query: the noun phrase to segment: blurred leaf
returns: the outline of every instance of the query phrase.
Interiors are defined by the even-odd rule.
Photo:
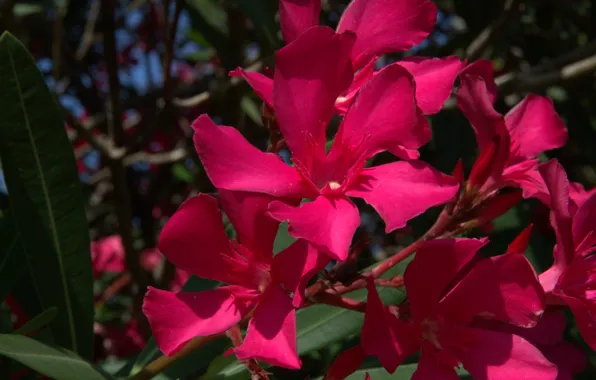
[[[51,347],[26,336],[9,334],[0,334],[0,354],[10,358],[23,364],[46,376],[61,380],[100,380],[113,379],[108,375],[101,372],[92,365],[73,353],[66,350]]]
[[[228,70],[232,69],[240,63],[236,61],[236,52],[232,51],[228,36],[227,23],[227,16],[224,11],[220,8],[211,0],[186,0],[185,7],[189,14],[193,31],[189,33],[190,36],[199,37],[216,50],[217,54],[223,65]]]
[[[279,44],[279,40],[277,36],[278,28],[275,18],[276,10],[271,6],[273,2],[265,1],[256,2],[252,0],[231,0],[252,22],[262,39],[272,48],[277,48]]]
[[[246,95],[242,97],[240,105],[243,112],[256,124],[261,126],[263,125],[261,117],[261,113],[259,107],[253,99],[249,96]]]
[[[46,326],[57,316],[58,312],[57,307],[53,307],[44,311],[40,314],[36,316],[23,325],[18,329],[13,332],[16,334],[21,334],[25,335],[36,331]]]
[[[13,14],[18,17],[23,17],[42,12],[44,11],[44,7],[40,5],[36,4],[20,3],[19,4],[15,4],[13,7]]]
[[[87,358],[91,357],[93,345],[93,301],[90,248],[86,217],[80,184],[73,154],[58,107],[33,59],[22,44],[12,34],[4,33],[0,39],[0,82],[2,86],[0,101],[0,154],[10,195],[9,199],[12,211],[19,210],[14,215],[16,229],[21,237],[30,270],[33,275],[34,285],[44,309],[54,306],[58,308],[59,316],[49,325],[56,343],[72,350]]]
[[[181,163],[175,163],[172,168],[173,176],[177,179],[183,182],[189,183],[193,183],[193,176],[191,172]]]
[[[0,219],[0,301],[6,298],[23,273],[26,268],[26,262],[24,258],[24,249],[18,232],[10,211],[7,215]]]

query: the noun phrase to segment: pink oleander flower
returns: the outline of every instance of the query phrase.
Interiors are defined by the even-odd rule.
[[[264,193],[277,197],[313,200],[297,207],[278,201],[271,203],[269,210],[274,220],[289,221],[289,231],[292,236],[307,240],[336,260],[345,260],[354,233],[359,223],[359,211],[348,197],[362,198],[377,210],[386,223],[387,232],[404,227],[407,221],[430,208],[444,203],[453,198],[458,188],[456,180],[417,160],[395,162],[370,168],[365,168],[367,160],[382,151],[389,151],[402,158],[414,159],[419,156],[417,149],[430,140],[430,128],[415,102],[412,76],[399,65],[389,65],[364,86],[343,120],[330,150],[326,154],[326,127],[332,117],[334,101],[351,80],[349,54],[355,38],[349,32],[337,34],[327,27],[312,27],[277,53],[274,92],[276,116],[280,129],[291,152],[294,166],[288,166],[276,155],[262,152],[248,143],[236,129],[216,125],[204,114],[193,123],[195,147],[209,177],[218,189]]]
[[[503,187],[518,187],[522,189],[524,198],[535,197],[548,204],[548,194],[543,181],[537,170],[538,162],[537,156],[542,152],[563,146],[567,139],[567,131],[562,121],[555,111],[551,100],[545,97],[530,94],[504,116],[497,112],[493,107],[497,94],[497,88],[493,79],[491,61],[479,60],[465,68],[460,74],[460,87],[456,93],[459,107],[467,118],[475,132],[478,145],[481,153],[470,175],[468,185],[477,189],[483,194],[490,194]]]
[[[475,322],[475,327],[479,327],[505,333],[511,333],[522,337],[537,347],[548,360],[557,366],[558,370],[557,380],[573,380],[573,376],[582,372],[587,365],[586,355],[583,350],[564,340],[564,332],[566,325],[566,320],[565,315],[561,312],[545,312],[536,326],[532,328],[524,328],[493,320],[483,320]]]
[[[335,98],[335,110],[340,114],[344,115],[360,89],[369,79],[378,73],[373,70],[376,58],[386,53],[406,51],[423,41],[433,30],[436,20],[437,8],[430,0],[353,0],[345,10],[337,27],[337,33],[351,32],[356,35],[356,40],[349,52],[353,70],[358,72],[352,77],[350,85]],[[454,56],[443,58],[433,58],[411,57],[396,62],[409,71],[416,83],[415,94],[419,106],[424,114],[437,113],[449,96],[462,63],[459,58]],[[280,0],[280,19],[282,34],[286,43],[291,43],[310,28],[318,25],[321,2],[317,0]],[[268,106],[274,109],[273,80],[262,74],[254,72],[247,72],[239,68],[229,74],[233,76],[242,76]]]
[[[98,240],[91,243],[91,253],[93,276],[97,279],[104,273],[108,272],[115,273],[122,273],[125,269],[125,252],[120,235],[111,235]],[[140,257],[140,263],[143,268],[148,271],[153,271],[160,265],[163,259],[163,255],[155,248],[142,250]],[[189,277],[188,273],[180,269],[177,269],[170,285],[170,290],[176,291],[181,289]]]
[[[596,255],[592,254],[596,251],[596,193],[592,193],[579,207],[573,207],[573,202],[570,198],[570,188],[566,173],[561,165],[555,159],[541,166],[540,170],[550,194],[551,214],[551,223],[555,231],[557,243],[553,251],[554,263],[551,268],[540,275],[540,281],[547,294],[547,303],[556,305],[567,304],[570,308],[574,315],[580,332],[585,340],[592,348],[596,350],[596,294],[594,290],[596,286]]]
[[[421,350],[418,368],[413,376],[413,380],[459,379],[453,368],[462,366],[476,379],[556,379],[558,370],[538,349],[520,335],[483,328],[475,323],[482,319],[495,320],[526,328],[535,326],[544,310],[544,294],[533,269],[523,255],[507,253],[503,255],[485,259],[480,258],[476,253],[488,240],[459,238],[429,241],[418,249],[415,257],[405,270],[404,279],[409,303],[395,307],[383,305],[372,280],[368,282],[368,294],[366,314],[361,336],[361,344],[343,353],[332,367],[328,379],[339,379],[347,373],[339,369],[342,365],[356,369],[367,355],[376,356],[385,369],[391,373],[409,356]]]
[[[253,312],[244,342],[233,350],[240,360],[252,358],[263,360],[271,364],[293,369],[301,368],[296,346],[295,311],[292,300],[287,291],[294,292],[294,301],[299,305],[308,279],[322,268],[328,261],[303,240],[299,240],[273,258],[272,252],[273,244],[279,223],[264,215],[270,197],[260,195],[222,191],[218,194],[221,206],[235,228],[238,240],[230,240],[225,232],[217,200],[209,195],[201,194],[186,201],[166,224],[159,238],[159,248],[173,264],[197,276],[222,282],[228,285],[200,292],[170,292],[150,287],[145,297],[143,310],[149,321],[159,348],[167,355],[172,355],[182,348],[186,342],[197,336],[206,336],[224,332]]]

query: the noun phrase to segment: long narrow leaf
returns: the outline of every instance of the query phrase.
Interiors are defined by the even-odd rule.
[[[81,190],[72,149],[68,140],[60,112],[33,59],[22,44],[12,34],[4,33],[0,39],[0,115],[0,154],[9,194],[9,200],[18,233],[21,237],[28,263],[43,309],[57,306],[59,314],[50,325],[56,344],[74,351],[87,358],[91,358],[93,333],[93,301],[91,267],[88,232]]]

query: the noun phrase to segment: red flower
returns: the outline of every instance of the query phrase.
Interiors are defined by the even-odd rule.
[[[337,28],[337,33],[352,32],[357,37],[349,53],[353,69],[360,70],[352,79],[350,86],[335,97],[335,109],[340,114],[344,114],[362,86],[378,72],[373,71],[376,58],[386,53],[406,51],[423,41],[434,28],[437,13],[436,6],[429,0],[353,0],[343,13]],[[444,58],[409,57],[396,63],[407,69],[414,78],[416,84],[415,93],[418,105],[424,114],[432,114],[438,112],[451,93],[453,84],[462,64],[458,57],[453,56]],[[318,23],[321,2],[317,0],[280,0],[280,18],[282,33],[288,45]],[[229,74],[244,77],[258,95],[268,106],[273,107],[273,80],[259,73],[247,72],[239,68]]]
[[[201,292],[169,292],[150,287],[146,295],[143,310],[148,319],[159,347],[165,354],[170,355],[182,348],[186,342],[197,336],[205,336],[224,332],[233,326],[254,309],[243,344],[234,349],[239,359],[257,358],[282,367],[297,369],[301,364],[296,350],[295,312],[292,300],[284,290],[294,291],[296,299],[301,299],[307,278],[322,268],[327,261],[303,241],[298,241],[273,258],[272,248],[279,223],[265,216],[266,207],[270,199],[265,196],[221,191],[219,197],[222,207],[235,228],[239,241],[230,241],[225,232],[216,199],[203,193],[186,201],[168,222],[160,235],[159,248],[175,265],[197,276],[223,282],[229,285]]]
[[[479,259],[475,254],[487,240],[463,239],[433,240],[423,245],[407,268],[404,277],[409,303],[396,308],[384,306],[373,283],[369,279],[367,309],[362,333],[360,355],[357,347],[344,355],[362,360],[365,355],[375,355],[388,372],[393,373],[400,363],[410,355],[421,349],[419,364],[413,379],[458,379],[453,368],[461,365],[476,379],[536,378],[545,379],[556,379],[558,369],[545,358],[541,352],[523,337],[507,332],[499,332],[484,328],[475,322],[480,319],[496,320],[527,328],[535,326],[544,309],[544,294],[530,264],[522,255],[506,254],[486,259]],[[345,363],[345,359],[340,357],[337,362]],[[341,367],[336,361],[333,368]],[[330,379],[340,378],[331,374]],[[348,366],[355,367],[353,362]]]
[[[376,209],[386,222],[388,232],[405,226],[407,221],[434,206],[447,202],[455,195],[458,185],[454,179],[441,173],[421,161],[402,161],[365,169],[366,160],[378,153],[387,150],[402,158],[413,159],[419,156],[417,149],[430,139],[430,130],[414,99],[414,86],[411,75],[399,65],[389,65],[364,86],[346,115],[329,153],[325,152],[325,129],[332,116],[335,98],[351,81],[349,53],[354,40],[350,33],[336,34],[329,28],[312,27],[296,40],[278,52],[276,59],[274,98],[277,121],[296,166],[287,166],[275,155],[261,152],[251,145],[233,128],[215,125],[205,114],[193,123],[195,147],[214,186],[221,189],[255,192],[296,199],[308,198],[314,200],[296,207],[280,202],[271,203],[270,210],[272,217],[280,221],[289,220],[289,234],[309,241],[335,259],[344,260],[354,233],[359,223],[358,210],[347,196],[362,198]]]
[[[584,339],[592,348],[596,350],[596,298],[594,292],[596,285],[596,256],[592,254],[596,249],[596,193],[592,193],[579,207],[573,207],[573,203],[570,197],[570,186],[564,169],[556,160],[552,160],[539,168],[550,193],[551,215],[551,223],[555,231],[557,243],[554,249],[554,263],[552,267],[540,275],[540,280],[547,294],[547,301],[552,304],[567,304],[573,313],[577,322],[578,327]]]
[[[544,151],[561,147],[567,141],[567,131],[562,121],[556,113],[550,99],[531,94],[504,116],[495,111],[493,104],[496,99],[497,88],[493,80],[491,61],[479,60],[465,68],[460,75],[460,87],[456,93],[459,107],[466,116],[475,132],[478,145],[481,152],[470,177],[469,185],[476,188],[483,194],[490,194],[503,187],[510,186],[521,187],[524,197],[535,197],[548,204],[548,193],[537,170],[538,163],[537,156]]]

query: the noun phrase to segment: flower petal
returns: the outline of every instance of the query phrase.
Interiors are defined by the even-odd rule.
[[[539,379],[556,379],[558,372],[556,366],[548,361],[538,349],[526,340],[516,335],[478,329],[469,329],[475,336],[474,342],[468,346],[466,350],[462,350],[460,358],[465,369],[471,374],[474,379],[482,380]]]
[[[554,109],[552,101],[545,97],[530,94],[521,102],[508,112],[505,118],[506,126],[511,137],[511,150],[517,157],[524,158],[534,158],[544,151],[559,148],[564,145],[567,140],[567,130],[563,122]]]
[[[475,132],[478,146],[480,151],[485,149],[496,135],[500,135],[506,132],[505,122],[503,116],[494,110],[493,106],[495,94],[491,92],[492,75],[488,78],[482,75],[487,75],[487,70],[476,70],[476,66],[471,70],[467,68],[462,71],[459,76],[460,82],[460,86],[456,93],[458,106],[470,123]],[[500,144],[505,144],[502,140]]]
[[[521,255],[504,254],[482,260],[472,268],[469,272],[444,299],[441,303],[441,309],[457,318],[463,323],[468,323],[475,317],[480,317],[499,320],[523,327],[534,327],[545,309],[545,298],[543,290],[531,265],[525,257]]]
[[[158,243],[159,250],[176,266],[190,273],[201,277],[233,284],[245,284],[246,279],[241,270],[234,270],[236,263],[228,258],[235,258],[236,254],[231,249],[228,236],[225,232],[219,207],[216,199],[206,194],[200,194],[185,201],[169,220],[161,232]]]
[[[340,353],[330,367],[325,375],[324,380],[343,380],[360,368],[366,356],[363,351],[362,346],[359,344]]]
[[[414,258],[407,267],[404,276],[404,280],[410,302],[413,319],[420,322],[429,315],[439,302],[447,290],[447,285],[453,281],[461,270],[476,254],[481,247],[487,244],[487,240],[458,238],[456,239],[445,239],[433,240],[426,242],[419,247]],[[433,281],[427,281],[430,277]]]
[[[269,203],[274,199],[270,196],[261,194],[220,190],[218,196],[222,209],[226,214],[235,230],[238,241],[252,253],[257,254],[266,260],[270,260],[272,256],[273,244],[278,230],[279,222],[266,215]]]
[[[319,16],[321,8],[321,0],[280,0],[279,4],[279,8],[281,29],[284,40],[287,44],[293,41],[297,38],[309,28],[319,24]]]
[[[438,360],[432,352],[422,349],[417,368],[410,380],[433,380],[437,379],[446,380],[459,380],[460,378],[454,370],[454,369]]]
[[[306,240],[313,244],[335,259],[342,261],[346,259],[353,236],[360,222],[358,210],[354,204],[347,198],[318,196],[314,201],[302,204],[298,207],[293,207],[278,201],[272,202],[269,209],[271,216],[276,220],[289,222],[288,232],[293,237]]]
[[[295,162],[299,162],[307,169],[313,155],[325,154],[325,130],[333,114],[333,107],[337,98],[351,83],[353,76],[349,56],[355,37],[352,33],[337,34],[328,27],[317,26],[309,29],[297,39],[277,52],[274,79],[274,107],[279,126]]]
[[[433,58],[411,57],[403,59],[396,63],[405,68],[411,73],[414,78],[416,93],[416,100],[418,105],[424,114],[431,114],[438,113],[451,94],[454,83],[457,76],[462,67],[462,62],[458,57],[454,56],[443,58]]]
[[[575,319],[579,330],[586,343],[594,350],[596,350],[596,320],[591,312],[581,299],[568,296],[563,294],[561,297],[568,305],[573,313]]]
[[[375,64],[376,60],[374,59],[367,64],[359,71],[355,74],[352,82],[347,90],[338,97],[335,103],[335,111],[340,115],[345,115],[356,95],[362,86],[375,75]]]
[[[305,190],[302,178],[294,168],[287,165],[276,155],[262,152],[245,140],[238,130],[225,126],[218,126],[206,115],[202,115],[193,123],[195,147],[209,177],[215,186],[221,189],[264,193],[280,197],[300,197]]]
[[[554,159],[538,167],[540,172],[550,193],[551,223],[555,231],[557,243],[554,257],[555,261],[554,266],[565,266],[573,259],[575,247],[573,242],[572,225],[572,219],[570,214],[569,195],[569,184],[566,173],[558,161]]]
[[[304,292],[308,283],[313,276],[325,268],[329,261],[329,257],[321,252],[305,240],[300,239],[275,256],[273,260],[273,271],[279,278],[279,282],[283,284],[285,288],[294,293],[293,298],[293,306],[298,307],[302,306],[304,301]]]
[[[576,247],[580,245],[586,248],[588,248],[596,244],[596,193],[592,193],[579,207],[573,219],[573,224],[572,228],[573,238]]]
[[[391,373],[395,372],[396,368],[409,356],[417,351],[420,347],[417,333],[415,327],[407,324],[397,319],[383,304],[374,284],[374,280],[369,277],[367,281],[368,296],[367,297],[366,312],[361,334],[361,342],[363,350],[366,355],[376,356],[381,364],[387,372]]]
[[[229,73],[229,76],[236,77],[242,77],[250,85],[257,96],[270,107],[273,107],[273,79],[272,79],[261,73],[257,72],[248,72],[239,67]]]
[[[149,321],[157,344],[161,351],[169,356],[177,352],[187,342],[197,336],[206,336],[223,332],[239,322],[248,311],[232,294],[226,287],[200,292],[182,292],[176,293],[149,287],[143,303],[143,312]]]
[[[386,223],[386,232],[388,233],[398,228],[404,227],[409,219],[421,214],[431,207],[442,204],[452,199],[458,190],[459,184],[455,179],[440,172],[423,162],[419,161],[399,161],[363,170],[351,189],[346,192],[349,196],[362,198],[378,212]]]
[[[405,51],[423,41],[430,33],[435,25],[437,10],[435,5],[431,1],[425,0],[413,0],[409,1],[395,0],[353,0],[344,12],[337,28],[338,32],[351,31],[357,35],[357,40],[352,52],[352,59],[354,67],[359,68],[365,65],[371,58],[387,53]]]
[[[404,157],[404,149],[416,150],[430,140],[431,134],[428,122],[417,107],[415,99],[415,87],[412,77],[409,72],[398,64],[393,64],[384,68],[362,87],[345,116],[341,133],[342,145],[354,150],[358,147],[363,151],[369,152],[368,157],[381,151],[388,150],[403,158],[408,158],[409,154]]]
[[[237,357],[241,360],[253,358],[278,366],[291,369],[299,369],[302,365],[297,353],[296,330],[296,316],[291,300],[283,290],[278,285],[272,285],[262,296],[249,323],[247,334],[242,344],[234,349]]]

